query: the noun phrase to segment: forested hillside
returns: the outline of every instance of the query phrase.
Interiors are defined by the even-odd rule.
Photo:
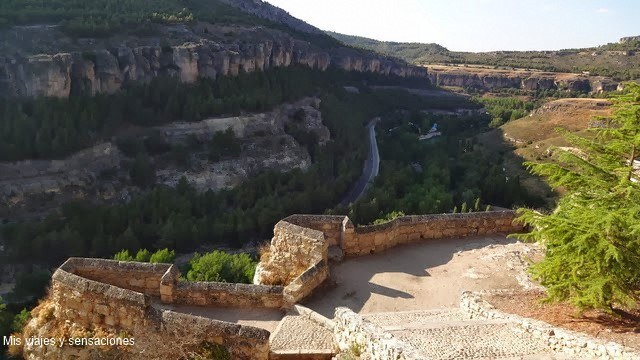
[[[435,44],[386,42],[360,37],[328,32],[332,36],[344,43],[355,47],[372,50],[385,54],[399,57],[409,62],[422,65],[433,64],[471,64],[532,69],[556,72],[567,72],[580,73],[587,71],[594,75],[608,76],[618,80],[632,80],[640,78],[640,43],[636,40],[620,43],[611,43],[596,48],[574,49],[555,51],[505,51],[483,52],[478,53],[451,51],[442,46]]]
[[[125,31],[136,31],[143,34],[147,31],[152,31],[151,24],[175,24],[179,23],[188,24],[200,21],[221,24],[250,25],[261,25],[276,26],[283,29],[287,27],[279,24],[258,18],[217,0],[98,0],[94,1],[66,0],[41,1],[35,0],[7,0],[0,3],[0,26],[43,24],[58,24],[70,35],[81,37],[102,37]]]

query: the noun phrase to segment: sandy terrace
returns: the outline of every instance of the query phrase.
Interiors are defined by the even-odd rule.
[[[528,279],[525,273],[527,259],[538,256],[540,252],[535,245],[524,244],[500,235],[478,238],[436,240],[419,244],[400,246],[377,255],[349,259],[331,267],[331,279],[317,290],[312,298],[303,304],[329,318],[333,318],[335,307],[346,306],[359,313],[372,313],[450,308],[458,308],[461,293],[468,290],[473,291],[489,289],[530,289],[536,287]],[[273,332],[285,313],[277,310],[220,308],[163,305],[158,303],[153,306],[209,318],[262,328]]]
[[[460,239],[446,239],[398,247],[377,255],[350,259],[331,268],[333,283],[317,290],[315,295],[303,304],[332,319],[335,306],[346,306],[359,313],[369,313],[448,308],[457,308],[461,293],[466,290],[475,291],[490,289],[528,289],[534,287],[525,274],[526,259],[540,255],[535,245],[525,244],[500,236]]]

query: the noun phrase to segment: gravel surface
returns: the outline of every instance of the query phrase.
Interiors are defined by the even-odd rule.
[[[333,335],[330,330],[303,316],[291,315],[286,315],[283,319],[276,332],[271,335],[270,346],[272,351],[293,350],[298,350],[304,353],[310,350],[323,350],[330,351],[334,349],[334,344]]]

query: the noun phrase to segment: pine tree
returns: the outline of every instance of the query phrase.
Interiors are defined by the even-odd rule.
[[[640,202],[640,175],[634,167],[634,162],[640,155],[640,85],[630,83],[623,94],[612,97],[614,115],[605,128],[591,130],[597,136],[586,138],[564,131],[560,131],[573,146],[569,149],[553,149],[553,163],[525,163],[533,173],[546,177],[554,188],[562,188],[567,192],[559,201],[556,209],[551,214],[544,214],[531,210],[521,210],[521,220],[532,226],[533,231],[528,234],[520,234],[520,238],[539,242],[546,247],[546,255],[544,260],[532,266],[531,272],[548,290],[548,301],[568,300],[581,309],[598,308],[612,311],[616,307],[636,307],[640,298]]]

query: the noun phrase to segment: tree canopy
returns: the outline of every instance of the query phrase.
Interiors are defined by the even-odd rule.
[[[615,307],[636,307],[640,296],[640,187],[637,160],[640,154],[640,84],[628,84],[623,94],[612,97],[615,109],[613,118],[608,120],[606,128],[592,129],[594,137],[581,137],[566,131],[560,131],[571,144],[571,148],[553,149],[553,162],[526,164],[533,173],[547,178],[552,186],[563,189],[566,193],[559,201],[555,211],[545,214],[529,209],[522,210],[520,219],[532,226],[532,232],[518,236],[521,238],[542,243],[546,249],[546,255],[544,260],[532,266],[532,273],[548,290],[548,299],[554,301],[568,300],[580,308],[592,308],[611,309]]]

